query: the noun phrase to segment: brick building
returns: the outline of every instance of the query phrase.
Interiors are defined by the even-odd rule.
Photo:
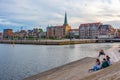
[[[48,26],[47,29],[47,38],[59,38],[57,39],[61,38],[65,38],[66,36],[69,32],[69,30],[72,28],[68,25],[67,20],[67,14],[65,12],[65,15],[64,24],[60,26]]]
[[[11,39],[13,36],[13,30],[11,29],[4,29],[3,34],[3,38],[6,39]]]

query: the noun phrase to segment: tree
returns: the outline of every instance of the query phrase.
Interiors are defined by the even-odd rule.
[[[118,29],[118,33],[120,33],[120,29]]]
[[[43,28],[42,30],[40,27],[39,32],[43,32]]]

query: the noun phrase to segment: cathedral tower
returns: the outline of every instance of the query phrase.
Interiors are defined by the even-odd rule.
[[[67,26],[68,25],[67,20],[67,13],[65,12],[64,24],[62,25]]]

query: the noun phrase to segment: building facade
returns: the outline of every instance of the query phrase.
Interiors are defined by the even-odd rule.
[[[120,40],[120,29],[117,29],[117,38],[119,38]]]
[[[3,33],[0,32],[0,40],[4,39],[3,38]]]
[[[41,37],[39,38],[44,38],[42,39],[46,38],[46,32],[41,32],[39,36]]]
[[[97,23],[89,23],[81,24],[79,27],[79,34],[81,39],[93,39],[97,38],[99,33],[98,30],[99,26],[103,24],[99,22],[95,22]]]
[[[41,37],[41,33],[44,31],[40,28],[35,28],[32,30],[28,30],[27,33],[27,37],[30,38],[39,39]]]
[[[72,28],[70,26],[66,26],[62,25],[64,26],[55,26],[47,27],[47,38],[56,38],[60,39],[61,38],[65,38],[66,36],[69,32],[69,30]]]
[[[54,38],[55,32],[55,28],[52,26],[48,26],[47,29],[47,38]]]
[[[116,30],[110,25],[100,25],[98,29],[99,33],[98,38],[101,39],[102,38],[103,39],[110,38],[114,38],[115,36],[115,32]]]
[[[11,39],[13,36],[13,30],[11,29],[4,29],[3,34],[3,38],[6,39]]]
[[[65,37],[65,30],[64,26],[56,26],[54,27],[55,31],[54,30],[55,34],[54,36],[56,36],[54,37],[60,39],[64,37]]]
[[[60,39],[61,38],[65,38],[66,36],[69,32],[69,30],[72,28],[68,25],[67,20],[67,14],[65,12],[65,15],[64,24],[60,26],[48,26],[47,29],[47,38],[56,38]]]
[[[19,40],[23,39],[26,39],[27,35],[27,31],[26,30],[23,30],[15,32],[13,34],[14,41],[15,40],[21,39]]]
[[[71,37],[77,39],[79,38],[79,29],[71,29],[69,32],[70,39]]]

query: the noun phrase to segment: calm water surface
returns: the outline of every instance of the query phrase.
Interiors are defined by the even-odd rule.
[[[0,44],[0,80],[21,80],[26,77],[42,72],[53,68],[59,66],[69,63],[73,61],[75,61],[85,57],[94,57],[98,55],[98,51],[101,49],[108,49],[112,47],[113,46],[118,45],[118,43],[105,43],[101,44],[85,44],[69,45],[57,46],[51,45],[53,46],[47,45],[15,45],[14,47],[10,44]]]

